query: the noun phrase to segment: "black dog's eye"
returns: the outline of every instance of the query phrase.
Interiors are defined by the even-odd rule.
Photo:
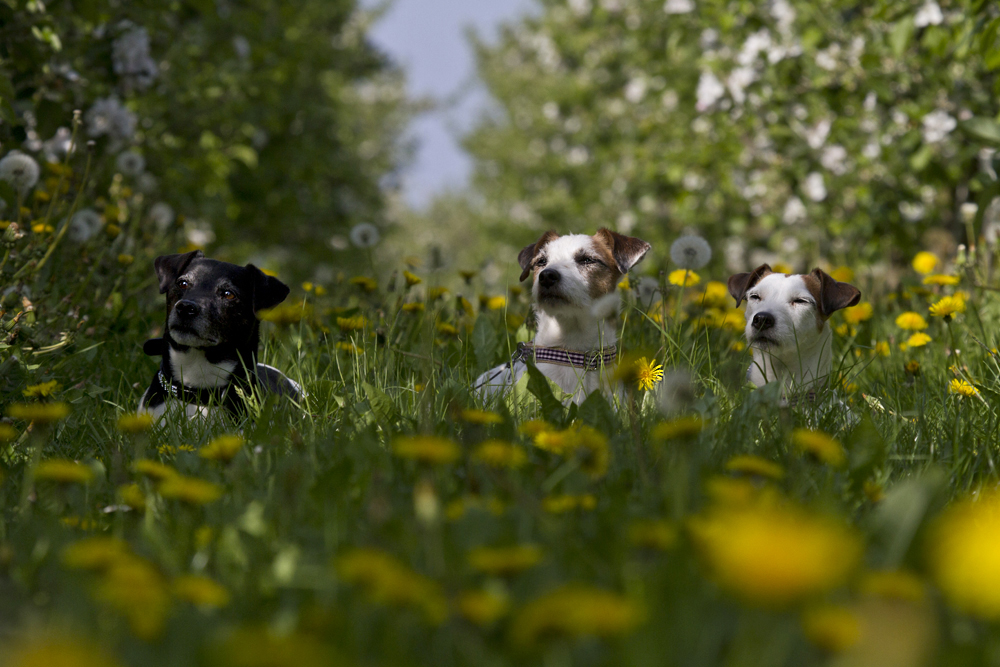
[[[189,288],[190,284],[188,280],[183,279],[179,279],[176,284],[180,288],[185,290]]]
[[[236,293],[230,290],[224,290],[221,294],[224,299],[230,301],[236,299]]]

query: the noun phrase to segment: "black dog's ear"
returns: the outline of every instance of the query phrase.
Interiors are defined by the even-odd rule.
[[[771,267],[765,263],[755,269],[754,271],[747,273],[734,274],[728,280],[728,289],[730,294],[736,301],[738,307],[745,297],[747,291],[759,282],[764,277],[773,272]]]
[[[519,264],[522,270],[519,280],[524,281],[531,272],[531,266],[536,255],[547,243],[559,237],[555,231],[549,230],[544,233],[537,241],[524,247],[519,253],[518,258]]]
[[[847,283],[839,282],[819,268],[815,268],[807,277],[815,280],[807,280],[807,285],[818,303],[822,317],[828,317],[838,310],[859,304],[861,293],[857,288]]]
[[[253,308],[255,313],[261,310],[273,308],[282,302],[290,292],[290,288],[280,280],[268,275],[252,264],[249,264],[245,267],[254,273],[254,291]]]
[[[204,257],[204,255],[200,249],[186,253],[160,256],[154,260],[154,267],[159,280],[159,292],[162,294],[166,292],[169,287],[186,269],[189,263],[194,259]]]
[[[620,274],[625,274],[644,257],[651,247],[649,243],[636,237],[631,237],[623,235],[605,228],[600,228],[595,236],[601,238],[610,248]]]

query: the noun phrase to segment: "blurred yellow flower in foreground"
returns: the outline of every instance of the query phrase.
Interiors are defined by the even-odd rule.
[[[429,622],[439,624],[447,618],[448,606],[437,582],[415,572],[391,555],[377,549],[360,548],[350,551],[336,560],[336,571],[345,582],[361,586],[373,601],[379,604],[414,608],[422,612]]]
[[[340,663],[334,661],[330,649],[314,636],[300,632],[293,632],[279,635],[267,627],[247,627],[236,630],[211,650],[212,662],[206,664],[223,667],[329,667]]]
[[[783,478],[785,473],[783,468],[780,464],[752,455],[738,455],[729,459],[725,465],[725,470],[729,472],[751,475],[768,478],[777,481]]]
[[[422,302],[411,302],[405,303],[401,306],[402,311],[413,314],[414,313],[419,313],[425,311],[425,304]]]
[[[665,441],[692,438],[698,435],[704,429],[705,423],[701,417],[695,416],[688,416],[661,423],[654,427],[651,432],[651,436],[655,439]]]
[[[475,409],[464,409],[459,412],[459,419],[464,422],[483,425],[492,424],[498,424],[503,422],[503,417],[498,413],[490,411]]]
[[[120,416],[117,422],[117,428],[124,433],[138,433],[150,429],[154,423],[154,419],[152,415],[147,413],[128,413]]]
[[[698,285],[701,281],[700,276],[693,271],[685,269],[678,269],[668,273],[668,282],[673,285],[684,287],[692,287]]]
[[[444,335],[453,336],[457,336],[459,332],[458,328],[451,324],[446,322],[438,322],[435,326],[437,332]]]
[[[1000,491],[992,489],[981,492],[978,496],[953,503],[934,521],[928,534],[926,552],[931,576],[952,606],[965,613],[990,620],[1000,620]]]
[[[343,331],[347,332],[360,330],[364,329],[368,322],[366,318],[362,315],[357,315],[350,317],[336,317],[336,325]]]
[[[826,651],[833,653],[840,653],[856,644],[861,637],[862,631],[860,619],[852,610],[846,607],[837,605],[824,605],[807,609],[802,616],[802,625],[804,634],[813,644]]]
[[[118,667],[119,663],[87,640],[66,636],[43,636],[22,640],[14,645],[12,653],[5,656],[4,667]]]
[[[171,584],[173,595],[179,599],[187,601],[201,608],[220,608],[226,606],[230,600],[230,596],[225,587],[208,577],[200,575],[181,575],[174,578]]]
[[[17,438],[19,434],[17,430],[13,426],[4,423],[0,423],[0,443],[10,442]]]
[[[662,520],[638,520],[629,525],[628,534],[629,541],[636,547],[665,551],[669,550],[676,545],[678,538],[678,528],[676,524]]]
[[[83,464],[68,459],[49,459],[38,462],[34,475],[36,480],[44,480],[65,483],[74,483],[87,484],[93,479],[94,474],[91,468]]]
[[[731,295],[730,295],[726,284],[718,281],[709,281],[705,286],[704,290],[697,298],[697,303],[703,307],[710,308],[724,309],[730,305]]]
[[[880,356],[886,357],[890,356],[891,352],[891,347],[887,341],[880,341],[875,344],[874,353]]]
[[[65,419],[71,413],[68,404],[61,402],[55,403],[14,403],[7,406],[7,415],[11,418],[43,424],[51,423]]]
[[[923,278],[922,283],[924,285],[930,285],[953,286],[960,284],[960,276],[937,274],[932,274]]]
[[[595,478],[602,476],[606,473],[609,461],[609,451],[606,436],[590,426],[578,423],[574,423],[562,431],[548,430],[541,430],[534,438],[534,445],[540,449],[564,456],[575,454],[581,463],[580,469]]]
[[[199,457],[209,460],[228,462],[232,460],[243,447],[245,443],[244,439],[238,435],[222,435],[215,438],[198,451]]]
[[[343,342],[337,342],[335,346],[336,349],[348,352],[354,354],[359,354],[363,351],[355,345],[351,343]]]
[[[146,507],[146,503],[145,496],[138,484],[132,484],[122,485],[118,489],[118,496],[122,503],[137,511],[144,511]]]
[[[855,306],[844,309],[843,314],[845,322],[852,325],[856,325],[870,319],[873,315],[873,307],[871,303],[867,302],[862,302]]]
[[[148,641],[156,638],[162,633],[171,602],[170,593],[164,579],[153,565],[144,559],[134,556],[129,556],[112,563],[98,584],[94,593],[95,597],[125,616],[133,633],[138,637]]]
[[[471,622],[483,627],[491,625],[509,612],[510,605],[509,598],[504,594],[487,590],[470,590],[461,592],[456,601],[456,606],[460,614]]]
[[[961,379],[952,379],[948,386],[949,393],[957,394],[963,397],[972,397],[978,394],[978,390],[973,385],[966,381]]]
[[[49,397],[60,387],[59,383],[55,379],[50,381],[34,385],[29,385],[22,393],[24,397],[30,398]]]
[[[596,499],[592,494],[576,495],[559,495],[547,496],[542,499],[542,507],[544,511],[555,514],[559,514],[569,512],[576,509],[591,510],[596,507]]]
[[[533,438],[542,432],[554,430],[554,427],[550,424],[543,420],[534,419],[532,420],[526,421],[519,425],[518,429],[519,433]]]
[[[911,311],[900,314],[895,321],[896,325],[902,329],[912,331],[916,331],[926,329],[928,325],[925,319],[918,313]]]
[[[358,287],[367,292],[374,292],[377,288],[377,282],[372,278],[364,276],[357,276],[350,279],[349,283]]]
[[[515,574],[535,566],[542,560],[543,552],[537,545],[528,544],[505,547],[479,547],[470,551],[467,556],[469,564],[476,570],[492,575],[508,575]]]
[[[833,467],[843,467],[846,463],[846,454],[842,446],[838,441],[826,434],[819,431],[799,428],[794,430],[791,437],[793,443],[800,452],[811,455],[820,461]]]
[[[499,310],[504,308],[507,304],[507,300],[505,296],[499,295],[497,296],[487,297],[482,301],[482,305],[486,307],[489,310]]]
[[[210,482],[198,478],[176,475],[164,479],[157,488],[159,494],[165,498],[177,500],[194,505],[201,505],[210,503],[219,499],[223,492],[222,487]]]
[[[939,258],[931,252],[923,251],[916,254],[912,261],[912,265],[915,271],[923,275],[931,274],[940,262]]]
[[[947,319],[957,314],[964,313],[966,309],[966,303],[963,298],[956,296],[945,296],[929,307],[929,311],[930,315]]]
[[[392,449],[395,455],[403,458],[407,458],[429,463],[445,464],[454,462],[460,457],[461,451],[458,445],[449,439],[436,436],[416,435],[418,436],[400,436],[393,441]]]
[[[312,306],[303,301],[298,301],[280,304],[272,308],[258,311],[257,316],[261,321],[265,321],[284,326],[298,323],[312,314]]]
[[[743,506],[716,506],[689,520],[689,531],[710,576],[725,590],[748,602],[768,606],[783,606],[833,589],[844,583],[859,562],[863,552],[861,540],[847,525],[833,519],[813,514],[779,500],[762,500]]]
[[[95,570],[103,570],[121,559],[129,556],[131,552],[127,543],[119,538],[101,535],[86,538],[70,544],[62,552],[62,563],[67,567],[72,569]]]
[[[623,635],[633,630],[644,619],[644,613],[639,605],[616,593],[581,585],[571,585],[554,590],[535,599],[516,612],[511,623],[511,638],[517,646],[531,646],[548,639],[594,636],[605,638]]]
[[[924,346],[932,340],[930,336],[922,332],[918,332],[913,334],[905,341],[905,345],[909,348],[916,347],[920,347]]]
[[[146,477],[157,480],[163,480],[180,474],[172,467],[159,462],[146,459],[139,459],[133,463],[133,470],[138,473]]]
[[[863,595],[914,602],[922,601],[926,595],[926,588],[923,582],[914,574],[906,571],[894,570],[878,570],[864,573],[859,579],[857,586],[858,592]]]
[[[472,459],[495,468],[506,468],[517,469],[527,463],[527,455],[523,448],[517,445],[499,440],[488,440],[476,446],[472,454]]]
[[[423,282],[423,280],[418,276],[407,270],[403,270],[403,274],[406,284],[410,287],[414,286]]]
[[[854,280],[855,274],[853,270],[849,267],[841,265],[834,268],[830,271],[829,275],[839,282],[851,282]]]

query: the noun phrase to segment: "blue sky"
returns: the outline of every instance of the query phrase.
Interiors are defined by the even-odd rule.
[[[460,188],[466,183],[472,164],[458,144],[458,135],[470,126],[489,99],[483,87],[476,82],[473,54],[464,31],[470,26],[491,41],[499,24],[513,19],[529,10],[533,4],[532,0],[395,0],[388,12],[371,31],[372,42],[386,52],[406,70],[410,95],[429,96],[441,102],[464,90],[459,102],[416,118],[410,129],[418,142],[418,151],[413,164],[406,170],[403,181],[405,198],[411,205],[419,208],[425,206],[436,192]],[[367,7],[376,4],[373,0],[362,0]]]

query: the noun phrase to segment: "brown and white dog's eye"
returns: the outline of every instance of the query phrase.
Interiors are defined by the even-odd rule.
[[[225,290],[222,292],[222,296],[225,300],[230,301],[236,299],[236,293],[230,290]]]
[[[811,304],[811,301],[807,299],[803,298],[797,298],[792,301],[793,304],[800,305],[807,305]]]
[[[547,263],[547,259],[544,257],[540,257],[536,262],[536,266],[539,267],[544,267]]]
[[[597,263],[597,260],[591,257],[587,256],[581,256],[576,259],[578,264],[585,265],[591,265]]]

